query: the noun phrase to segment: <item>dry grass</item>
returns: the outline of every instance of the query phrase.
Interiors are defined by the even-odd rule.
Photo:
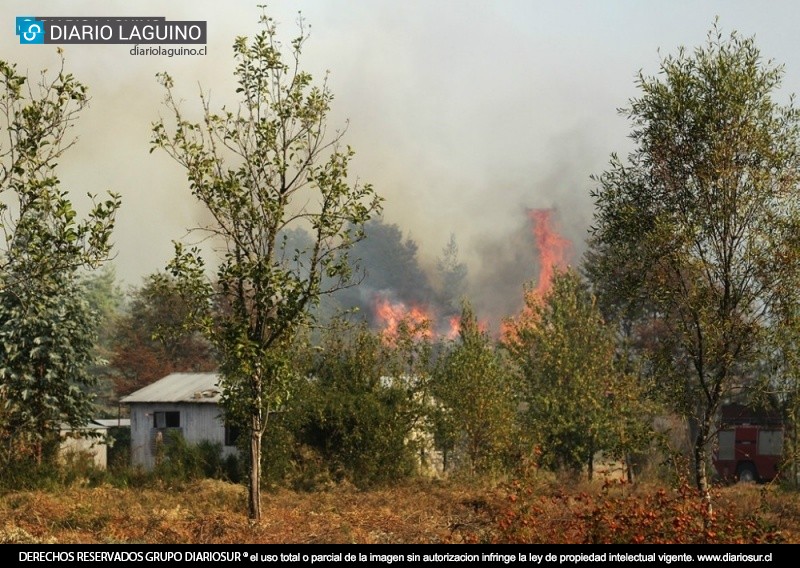
[[[562,483],[525,481],[509,483],[505,488],[507,503],[498,512],[498,529],[492,533],[492,542],[569,543],[800,543],[800,492],[784,490],[776,486],[742,485],[714,488],[713,493],[714,514],[709,518],[704,502],[692,487],[672,488],[658,484],[642,483],[633,485],[616,482],[587,484],[579,483],[566,487]]]
[[[123,490],[106,486],[97,488],[73,488],[57,493],[34,491],[8,494],[0,498],[0,518],[5,519],[5,526],[0,525],[0,542],[117,543],[418,543],[459,542],[467,535],[479,534],[493,526],[490,509],[481,490],[436,483],[412,484],[394,488],[364,492],[345,486],[322,492],[304,493],[285,491],[265,495],[262,506],[263,520],[260,525],[252,526],[245,515],[245,492],[244,487],[205,479],[179,490]]]
[[[76,487],[57,492],[16,492],[0,496],[0,542],[101,543],[427,543],[492,542],[502,537],[500,522],[509,505],[509,486],[491,488],[439,482],[422,482],[366,492],[347,486],[311,493],[282,491],[264,496],[262,524],[252,526],[246,517],[244,487],[205,479],[177,490],[97,488]],[[785,542],[800,543],[800,495],[771,487],[739,486],[720,489],[717,501],[719,511],[742,519],[756,511],[761,519],[777,529]],[[541,480],[533,484],[534,493],[513,498],[535,502],[541,518],[531,518],[531,522],[542,524],[531,532],[546,542],[556,526],[569,526],[574,533],[557,535],[559,541],[581,542],[581,521],[574,505],[590,494],[599,503],[604,497],[600,484],[581,484],[568,490],[552,480]],[[613,501],[630,504],[660,489],[647,485],[618,489],[634,501]]]

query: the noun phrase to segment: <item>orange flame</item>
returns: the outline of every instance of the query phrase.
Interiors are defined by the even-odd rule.
[[[539,274],[538,283],[534,293],[541,298],[549,291],[554,274],[557,269],[566,268],[572,245],[570,240],[560,235],[556,230],[553,219],[554,209],[528,209],[528,217],[533,223],[533,232],[539,254]]]
[[[437,318],[435,310],[429,306],[417,305],[409,306],[400,301],[392,301],[385,294],[379,293],[374,296],[373,303],[373,315],[376,325],[380,327],[383,339],[389,344],[398,338],[401,324],[405,324],[413,339],[430,339],[441,338],[449,340],[457,340],[461,331],[461,316],[454,315],[442,320],[437,324]],[[488,322],[484,320],[479,320],[478,327],[481,331],[486,332],[488,328]]]
[[[525,291],[525,305],[520,314],[505,319],[501,324],[501,336],[506,343],[513,343],[519,340],[519,332],[534,316],[532,306],[541,301],[551,288],[553,277],[558,270],[566,268],[572,249],[572,244],[570,240],[560,235],[556,229],[554,219],[555,209],[528,209],[527,214],[533,225],[532,229],[539,256],[539,275],[536,287]]]
[[[451,340],[459,339],[458,338],[461,332],[461,316],[452,316],[449,320],[449,328],[444,335],[446,339]],[[477,323],[478,330],[484,333],[488,333],[489,325],[487,320],[479,320]]]
[[[425,338],[431,338],[433,334],[430,328],[430,324],[433,320],[429,310],[421,306],[407,306],[401,302],[393,302],[384,296],[375,295],[373,314],[383,327],[382,335],[388,342],[397,338],[400,326],[404,322],[408,325],[413,337],[418,339]]]
[[[459,336],[461,328],[461,318],[458,316],[452,316],[449,320],[449,329],[445,337],[450,340],[455,340]]]

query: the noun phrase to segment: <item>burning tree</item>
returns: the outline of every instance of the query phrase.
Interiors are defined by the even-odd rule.
[[[714,24],[705,45],[690,53],[681,48],[677,55],[663,58],[658,77],[639,76],[640,95],[623,113],[633,122],[631,137],[636,145],[626,163],[613,155],[609,169],[597,178],[595,223],[589,272],[600,294],[616,299],[606,303],[624,307],[626,312],[658,324],[661,336],[649,352],[649,363],[664,399],[690,420],[696,485],[704,492],[710,510],[707,453],[714,431],[714,420],[720,402],[758,367],[759,348],[779,302],[791,297],[800,264],[800,199],[797,189],[800,162],[798,110],[790,104],[782,107],[774,99],[784,71],[770,62],[764,62],[752,38],[740,38],[735,32],[725,39]]]
[[[524,289],[524,303],[521,313],[507,318],[501,323],[501,334],[507,341],[513,341],[516,330],[532,322],[528,321],[535,316],[533,308],[539,303],[550,290],[554,276],[560,271],[567,268],[572,249],[572,242],[560,234],[557,228],[554,215],[555,209],[527,209],[527,215],[532,224],[532,231],[538,256],[539,273],[535,284],[526,285]]]
[[[538,282],[534,293],[540,297],[544,295],[550,288],[553,277],[557,270],[566,268],[573,243],[558,233],[555,226],[553,209],[528,209],[528,216],[533,224],[533,232],[539,256],[539,273]]]
[[[429,339],[433,337],[431,326],[435,318],[429,307],[418,305],[406,306],[403,302],[391,300],[386,294],[375,293],[373,311],[376,322],[381,328],[381,334],[385,340],[390,342],[398,337],[401,327],[405,326],[412,330],[412,335],[419,339],[425,338]]]
[[[187,122],[173,94],[173,81],[166,73],[159,76],[167,92],[166,105],[176,119],[172,134],[163,120],[154,125],[153,147],[163,149],[185,168],[193,195],[205,206],[214,222],[204,229],[224,247],[213,287],[207,282],[202,258],[197,250],[186,251],[179,244],[171,267],[185,294],[195,297],[193,318],[218,350],[226,418],[242,425],[249,434],[249,516],[256,521],[261,517],[260,498],[262,439],[270,414],[282,406],[295,376],[287,350],[319,298],[349,284],[351,273],[347,250],[363,236],[363,224],[381,208],[372,186],[348,183],[348,167],[354,151],[341,145],[344,132],[327,133],[326,121],[333,95],[325,82],[314,87],[311,75],[299,68],[300,53],[307,37],[303,24],[287,55],[278,38],[274,20],[263,14],[263,29],[250,43],[242,36],[233,44],[241,106],[236,111],[213,112],[202,94],[203,123]],[[286,232],[297,226],[310,230],[310,246],[292,250],[287,243]]]

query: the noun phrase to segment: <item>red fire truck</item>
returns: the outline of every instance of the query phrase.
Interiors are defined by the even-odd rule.
[[[783,425],[779,413],[760,410],[736,403],[721,406],[720,429],[718,435],[718,446],[714,456],[714,464],[720,477],[727,481],[737,480],[741,482],[764,482],[771,481],[778,475],[783,448]]]

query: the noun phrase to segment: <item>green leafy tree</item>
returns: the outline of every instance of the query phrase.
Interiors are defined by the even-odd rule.
[[[408,372],[403,362],[407,357],[405,342],[388,343],[377,333],[372,331],[364,324],[354,328],[337,321],[326,333],[313,366],[310,392],[304,402],[306,419],[302,431],[302,440],[319,453],[334,479],[345,478],[360,487],[395,481],[418,472],[417,449],[413,435],[422,429],[424,375]],[[405,327],[398,334],[410,334],[411,330]]]
[[[5,407],[5,426],[9,434],[5,440],[8,460],[21,460],[33,457],[37,463],[52,456],[46,450],[54,450],[61,424],[67,424],[76,429],[86,425],[94,410],[94,395],[88,390],[97,385],[97,377],[90,372],[94,361],[95,319],[77,282],[68,276],[55,277],[50,275],[46,284],[38,283],[34,288],[26,286],[21,293],[10,294],[3,290],[0,295],[0,372],[2,379],[2,400]]]
[[[203,122],[187,122],[173,94],[173,81],[166,73],[159,76],[167,92],[166,105],[175,119],[173,126],[158,120],[153,129],[153,149],[163,149],[186,169],[192,193],[207,209],[213,222],[205,228],[223,251],[217,267],[214,287],[207,281],[201,253],[178,246],[172,268],[186,293],[198,298],[194,316],[218,351],[227,419],[238,421],[249,434],[248,514],[256,521],[261,517],[260,495],[262,439],[270,414],[283,406],[290,383],[298,378],[286,353],[298,329],[307,321],[310,310],[327,294],[350,283],[352,274],[348,251],[363,235],[363,224],[381,208],[372,186],[348,181],[348,166],[355,152],[342,144],[344,131],[328,132],[327,118],[333,96],[326,82],[315,86],[311,75],[300,68],[300,55],[307,36],[301,19],[299,34],[286,49],[279,40],[275,22],[266,15],[262,17],[263,28],[250,42],[242,36],[234,42],[235,72],[242,101],[238,109],[215,112],[202,94]],[[295,226],[307,229],[311,236],[309,247],[292,251],[283,235]]]
[[[115,267],[111,264],[106,264],[103,268],[88,275],[84,278],[84,285],[89,305],[98,317],[98,347],[103,358],[107,359],[110,351],[114,326],[125,300],[125,294],[118,282]]]
[[[622,371],[618,365],[614,333],[605,323],[587,285],[573,269],[555,274],[549,292],[542,298],[532,293],[526,294],[526,315],[511,323],[506,342],[514,360],[520,365],[526,383],[527,425],[532,441],[541,453],[539,458],[545,466],[580,474],[585,468],[591,479],[596,454],[601,451],[611,457],[622,458],[645,438],[637,433],[643,430],[644,416],[638,410],[638,390],[635,379]]]
[[[776,313],[776,317],[768,331],[768,338],[763,358],[766,369],[756,375],[757,385],[750,394],[750,403],[754,406],[780,412],[784,422],[784,442],[783,461],[781,465],[781,478],[787,483],[797,487],[800,480],[800,302],[796,292],[785,295]],[[793,289],[800,290],[800,281]]]
[[[62,422],[78,429],[91,417],[93,396],[87,389],[95,381],[89,370],[94,360],[95,322],[79,281],[82,269],[93,268],[108,257],[111,246],[110,238],[120,197],[111,193],[106,201],[96,202],[84,220],[79,220],[66,191],[61,189],[55,170],[58,161],[74,142],[68,131],[87,102],[86,87],[65,71],[63,57],[60,68],[53,78],[45,71],[34,85],[11,64],[0,60],[0,115],[5,143],[0,143],[0,228],[4,237],[0,254],[0,400],[5,457],[9,459],[33,455],[40,462],[45,448],[55,437]]]
[[[496,348],[486,331],[481,329],[469,302],[463,301],[458,338],[440,356],[430,386],[433,408],[433,422],[435,437],[445,457],[445,469],[460,469],[472,476],[501,472],[514,454],[519,437],[519,411],[521,384],[515,367],[502,351]]]
[[[789,293],[798,269],[798,164],[798,112],[791,102],[783,106],[776,101],[784,70],[763,58],[753,40],[734,33],[725,38],[714,24],[705,44],[691,52],[681,48],[676,55],[663,58],[657,77],[639,76],[638,87],[641,93],[623,112],[631,121],[635,147],[625,162],[613,155],[608,169],[596,179],[593,245],[599,294],[616,295],[631,306],[644,308],[643,315],[658,324],[659,339],[649,351],[649,363],[664,398],[692,424],[694,479],[711,507],[707,469],[708,453],[719,403],[744,384],[758,362],[765,331],[774,317],[776,302]]]
[[[68,134],[80,112],[89,104],[86,87],[65,71],[63,57],[59,71],[51,79],[45,69],[37,84],[32,84],[28,77],[17,72],[16,65],[0,60],[0,118],[7,141],[0,146],[0,227],[4,237],[0,268],[5,273],[16,272],[17,278],[7,277],[3,286],[13,292],[34,284],[50,274],[96,266],[108,257],[111,247],[110,236],[120,196],[109,193],[109,199],[94,204],[85,221],[79,221],[66,191],[61,189],[55,171],[58,161],[75,142]]]
[[[116,278],[116,272],[113,265],[108,263],[103,268],[84,275],[81,280],[86,300],[95,320],[95,328],[96,338],[94,351],[97,358],[91,372],[97,379],[97,386],[91,390],[96,394],[97,399],[98,413],[113,415],[118,411],[117,401],[109,361],[113,354],[112,349],[113,334],[118,321],[125,296]]]

